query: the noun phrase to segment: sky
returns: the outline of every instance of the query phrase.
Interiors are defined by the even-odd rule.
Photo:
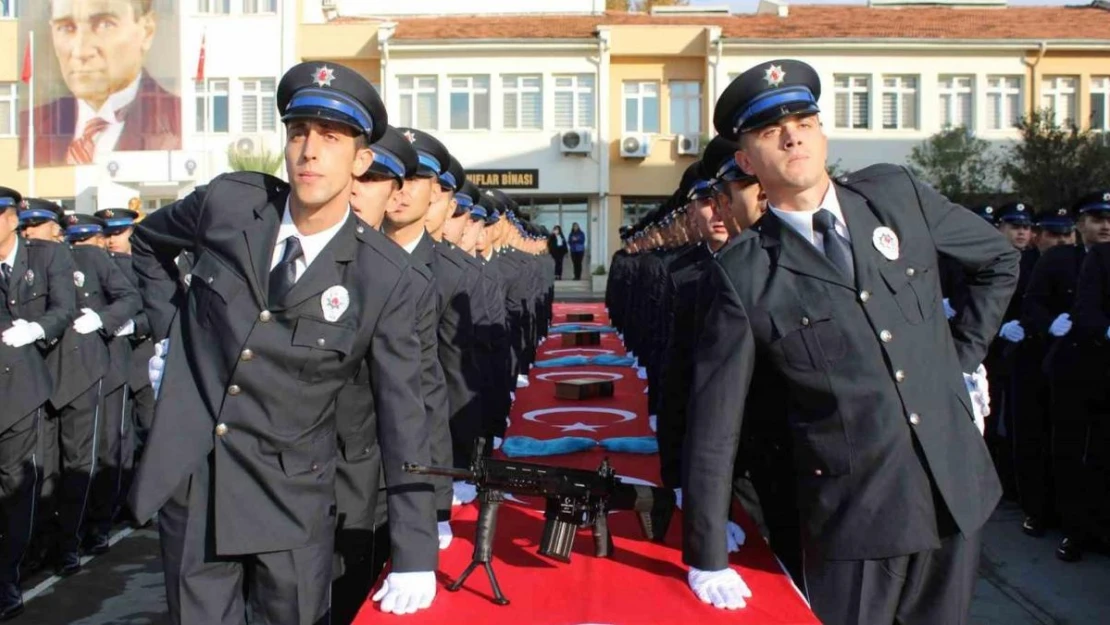
[[[691,0],[691,5],[728,5],[734,13],[749,13],[754,12],[760,0]],[[1046,6],[1077,5],[1088,4],[1087,0],[1008,0],[1010,5],[1038,6]],[[787,0],[787,4],[866,4],[866,0],[801,0],[793,1]]]

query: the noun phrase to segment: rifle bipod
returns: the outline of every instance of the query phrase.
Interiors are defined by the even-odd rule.
[[[471,562],[457,580],[447,587],[447,591],[458,591],[467,578],[479,565],[483,566],[489,579],[494,596],[493,602],[499,605],[508,605],[509,601],[502,593],[492,567],[492,555],[499,508],[504,501],[503,493],[499,490],[479,489],[478,497],[479,503],[479,515],[476,527],[474,549]]]

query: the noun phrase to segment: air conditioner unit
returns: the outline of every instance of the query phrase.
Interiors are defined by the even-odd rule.
[[[332,9],[336,8],[337,0],[321,0],[321,7],[324,9]]]
[[[233,144],[234,150],[240,153],[247,154],[252,153],[261,147],[261,146],[255,137],[249,136],[241,136],[236,139]]]
[[[643,158],[647,157],[650,151],[650,136],[641,134],[625,134],[621,136],[620,155],[625,158]]]
[[[565,154],[589,154],[592,150],[592,134],[590,130],[586,129],[574,129],[562,132],[560,136],[560,151]]]
[[[691,155],[695,156],[699,154],[700,150],[700,137],[692,135],[677,135],[676,140],[676,147],[678,155]]]

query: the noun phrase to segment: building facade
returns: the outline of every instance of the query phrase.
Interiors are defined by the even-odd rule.
[[[29,86],[20,81],[26,38],[18,0],[7,0],[0,22],[0,126],[0,182],[85,212],[139,197],[153,210],[229,167],[228,149],[279,152],[284,139],[274,105],[276,84],[284,69],[301,60],[350,65],[368,78],[383,93],[393,125],[418,127],[436,134],[481,185],[506,189],[544,226],[579,224],[587,233],[590,267],[605,263],[618,244],[616,232],[667,197],[712,134],[712,106],[731,79],[749,67],[776,58],[796,58],[814,65],[822,79],[822,120],[830,139],[830,163],[845,171],[880,162],[904,163],[913,147],[945,127],[964,126],[1001,148],[1018,137],[1014,122],[1035,109],[1048,108],[1061,120],[1103,131],[1110,127],[1110,8],[1103,2],[1084,7],[907,6],[886,0],[873,0],[870,6],[789,6],[765,0],[754,14],[735,15],[713,7],[674,9],[648,14],[607,13],[601,0],[531,0],[512,3],[513,14],[504,14],[505,3],[488,0],[463,3],[434,0],[403,5],[372,0],[156,0],[155,5],[176,14],[179,49],[181,145],[178,150],[118,151],[87,165],[20,168],[18,112],[26,108]],[[204,80],[195,80],[203,40]],[[52,60],[40,52],[35,65]]]

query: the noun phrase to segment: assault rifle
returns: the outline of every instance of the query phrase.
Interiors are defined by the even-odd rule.
[[[469,469],[430,467],[407,463],[402,466],[405,471],[416,474],[446,476],[467,481],[476,486],[480,505],[472,561],[459,578],[446,588],[456,592],[472,572],[481,564],[490,579],[495,603],[506,606],[509,602],[501,591],[492,568],[492,551],[498,512],[506,492],[544,497],[546,501],[544,529],[538,553],[568,563],[578,528],[591,527],[596,557],[610,557],[614,551],[606,514],[617,509],[637,512],[645,538],[662,543],[675,508],[675,493],[670,489],[623,483],[605,458],[596,472],[487,458],[484,453],[485,439],[476,440],[472,463]]]

